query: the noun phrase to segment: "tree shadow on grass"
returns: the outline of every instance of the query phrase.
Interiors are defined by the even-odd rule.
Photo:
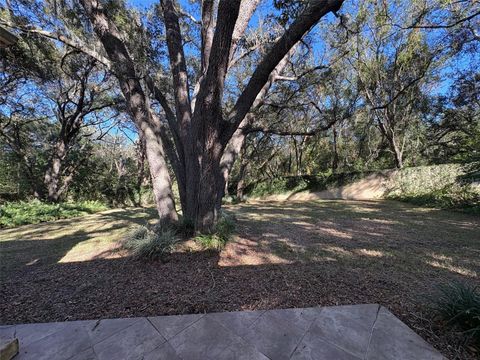
[[[129,258],[99,259],[84,261],[60,262],[73,248],[94,239],[128,227],[125,223],[74,231],[69,239],[31,240],[17,241],[22,247],[14,247],[15,240],[0,242],[1,261],[11,257],[22,266],[2,267],[4,277],[0,289],[0,324],[119,317],[316,306],[364,303],[381,303],[403,319],[423,306],[427,295],[434,290],[436,283],[458,279],[472,282],[479,281],[474,275],[457,271],[461,268],[478,271],[478,232],[474,218],[430,215],[432,219],[421,218],[429,229],[415,230],[416,215],[406,215],[409,208],[400,206],[396,209],[382,203],[346,203],[342,204],[289,204],[285,206],[264,204],[234,208],[238,221],[238,234],[222,253],[203,251],[172,254],[166,261],[140,261]],[[253,254],[258,257],[257,263],[228,262],[227,254],[238,261]],[[45,256],[41,261],[31,262],[39,255]],[[449,221],[459,223],[463,228],[453,225]]]
[[[323,202],[243,205],[228,209],[238,218],[237,234],[222,253],[203,251],[172,254],[166,261],[140,261],[129,258],[98,258],[94,255],[82,262],[68,256],[80,247],[97,246],[101,240],[116,241],[132,224],[142,224],[155,217],[155,210],[116,211],[0,232],[0,324],[5,324],[208,312],[373,303],[383,304],[427,339],[430,335],[421,313],[429,306],[436,284],[456,280],[478,283],[480,251],[479,218],[447,212],[426,211],[402,204],[390,202],[321,201]],[[450,339],[442,331],[431,338],[438,342],[438,335],[443,336],[444,348],[448,348]]]
[[[104,253],[118,242],[130,227],[148,222],[155,218],[155,209],[147,209],[114,210],[77,218],[64,219],[51,222],[32,225],[27,225],[11,229],[0,230],[0,280],[8,277],[14,272],[28,272],[33,266],[51,265],[61,261],[75,248],[79,248],[76,255],[78,259],[94,258],[96,253]],[[74,261],[76,258],[74,253],[67,261]]]

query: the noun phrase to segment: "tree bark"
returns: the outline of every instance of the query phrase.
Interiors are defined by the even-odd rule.
[[[244,197],[245,183],[245,177],[248,164],[247,160],[245,157],[245,150],[243,147],[243,151],[241,151],[239,158],[240,162],[240,166],[238,179],[236,193],[237,200],[242,201],[243,201]]]
[[[53,147],[50,161],[44,177],[44,181],[47,192],[46,191],[47,200],[50,202],[58,202],[61,196],[62,180],[62,166],[65,159],[67,155],[67,145],[62,139],[58,139]]]
[[[145,169],[146,147],[144,138],[139,138],[136,148],[137,175],[136,188],[138,198],[136,199],[135,204],[137,206],[142,206],[142,186],[144,182],[145,178]]]
[[[113,70],[119,82],[121,90],[126,100],[127,107],[139,132],[141,138],[145,139],[147,160],[149,164],[153,188],[159,219],[162,224],[167,225],[178,220],[171,185],[162,139],[155,133],[161,130],[156,118],[152,115],[148,100],[143,90],[132,59],[116,27],[105,14],[102,4],[97,0],[80,0],[93,26],[94,30],[99,38],[113,66]]]
[[[332,126],[333,141],[332,148],[333,152],[332,167],[332,173],[336,173],[338,168],[339,159],[337,142],[338,134],[338,133],[337,129],[335,125]]]
[[[395,138],[393,138],[390,142],[390,146],[394,154],[395,167],[399,169],[402,169],[403,167],[403,153],[399,148]]]
[[[175,140],[176,151],[172,151],[169,144],[165,150],[178,174],[183,173],[185,186],[180,186],[184,215],[195,222],[195,229],[199,232],[212,232],[216,223],[225,185],[221,162],[225,148],[251,109],[262,90],[270,80],[270,75],[301,38],[328,12],[338,10],[343,0],[310,0],[281,38],[267,51],[227,118],[223,119],[224,111],[222,106],[224,85],[229,62],[239,40],[244,32],[258,0],[219,0],[215,29],[212,39],[211,32],[214,19],[212,10],[214,2],[205,0],[202,17],[205,21],[202,33],[202,70],[194,107],[190,100],[187,71],[178,17],[173,0],[162,0],[171,70],[173,75],[176,122],[167,113],[167,119]],[[160,216],[176,218],[168,173],[164,156],[164,145],[168,139],[152,112],[135,70],[135,66],[117,29],[107,16],[99,0],[80,0],[108,56],[127,102],[127,106],[141,134],[146,140],[147,158],[151,168],[158,208]],[[241,4],[249,7],[239,19],[239,9]],[[177,124],[180,142],[176,139]]]

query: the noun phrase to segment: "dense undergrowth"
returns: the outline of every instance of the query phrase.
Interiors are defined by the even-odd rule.
[[[269,179],[251,184],[247,187],[246,192],[250,197],[260,197],[275,194],[279,194],[289,192],[312,191],[319,191],[334,187],[347,185],[363,178],[375,172],[352,172],[348,173],[329,173],[314,175],[308,175],[281,177]]]
[[[480,163],[471,163],[469,164],[448,164],[410,168],[399,170],[391,180],[390,189],[386,197],[390,199],[403,201],[420,206],[436,208],[457,210],[472,213],[480,213],[480,185],[474,185],[480,181]]]
[[[0,228],[8,228],[28,224],[34,224],[59,219],[75,217],[102,211],[108,209],[105,205],[97,201],[85,201],[73,203],[62,203],[52,204],[35,200],[27,202],[10,202],[0,205]]]
[[[474,190],[469,186],[451,185],[437,190],[433,190],[427,193],[417,194],[405,194],[388,196],[389,199],[397,200],[413,204],[419,206],[434,208],[447,209],[465,212],[475,214],[480,214],[480,192]]]

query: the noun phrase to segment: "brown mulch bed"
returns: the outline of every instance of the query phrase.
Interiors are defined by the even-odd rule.
[[[207,312],[321,306],[368,303],[378,303],[388,308],[446,356],[450,358],[475,359],[476,354],[457,344],[462,337],[453,331],[446,332],[438,321],[432,320],[425,305],[427,296],[432,290],[432,282],[456,279],[463,280],[467,277],[439,268],[432,268],[419,272],[408,272],[392,261],[379,261],[375,258],[362,263],[356,259],[343,261],[339,258],[327,261],[291,261],[287,263],[241,264],[230,266],[215,252],[204,251],[193,253],[175,253],[165,262],[155,261],[143,262],[126,258],[95,259],[90,261],[37,263],[14,269],[5,275],[0,287],[0,324],[60,321],[88,319],[199,313]],[[240,212],[239,221],[239,233],[255,242],[263,242],[261,236],[264,232],[259,224],[250,227]],[[234,241],[232,246],[224,251],[235,257],[236,250]],[[238,248],[237,257],[243,256],[242,248]],[[297,229],[294,234],[301,235]],[[287,230],[281,229],[283,235]]]

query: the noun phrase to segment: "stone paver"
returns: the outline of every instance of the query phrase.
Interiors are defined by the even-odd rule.
[[[93,349],[99,360],[120,359],[135,359],[140,358],[145,354],[150,352],[166,342],[165,338],[159,334],[157,330],[153,326],[145,317],[104,340],[94,345]]]
[[[442,359],[441,355],[418,335],[386,309],[382,307],[372,332],[372,337],[366,359],[373,360],[397,360],[418,359],[418,354],[422,354],[422,360],[433,360]],[[402,341],[391,341],[392,338],[402,339]]]
[[[415,359],[444,359],[441,355],[420,337],[386,309],[376,304],[363,305],[258,311],[233,312],[140,318],[98,320],[40,324],[26,324],[10,326],[0,326],[0,335],[16,336],[20,343],[20,352],[15,359],[84,360],[124,359],[129,360],[185,360],[196,359],[257,360],[296,359],[323,360],[336,359],[340,360]]]

